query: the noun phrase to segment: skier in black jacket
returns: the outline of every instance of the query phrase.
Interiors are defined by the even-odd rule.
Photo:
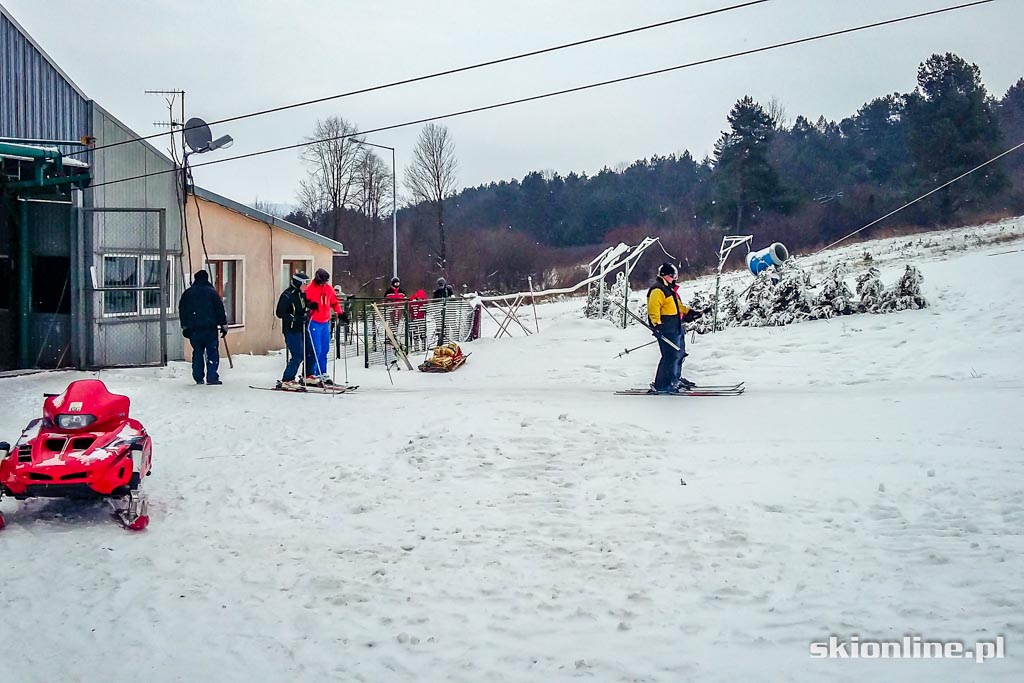
[[[441,277],[436,280],[436,288],[432,295],[432,299],[442,299],[454,297],[453,289],[451,285],[446,282],[445,278]]]
[[[179,313],[183,336],[189,339],[193,350],[192,365],[193,378],[197,384],[205,384],[214,385],[222,384],[218,374],[219,364],[219,343],[217,332],[219,327],[221,338],[227,335],[227,321],[223,301],[217,291],[210,282],[208,271],[200,270],[193,275],[193,284],[184,291],[179,301]]]
[[[282,320],[282,328],[288,353],[288,362],[278,387],[288,389],[298,389],[301,385],[294,383],[299,366],[304,362],[304,332],[310,308],[310,304],[304,292],[311,279],[302,271],[294,273],[288,288],[280,295],[276,310],[276,317]]]

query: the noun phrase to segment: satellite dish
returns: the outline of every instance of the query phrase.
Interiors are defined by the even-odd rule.
[[[212,140],[212,133],[207,123],[203,120],[197,117],[193,117],[186,122],[184,132],[185,140],[187,144],[192,151],[197,153],[207,151]]]

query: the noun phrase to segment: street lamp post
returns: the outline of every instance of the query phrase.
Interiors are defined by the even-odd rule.
[[[397,279],[398,275],[397,246],[397,228],[396,171],[395,148],[368,142],[362,140],[361,144],[365,144],[371,146],[390,150],[392,155],[392,205],[393,227],[393,277]]]

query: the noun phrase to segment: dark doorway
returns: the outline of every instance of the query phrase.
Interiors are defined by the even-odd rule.
[[[32,313],[65,314],[70,314],[71,306],[70,259],[66,257],[55,256],[37,256],[32,258]]]

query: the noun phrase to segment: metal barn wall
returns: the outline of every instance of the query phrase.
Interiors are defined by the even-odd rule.
[[[173,276],[174,288],[168,296],[173,311],[167,326],[168,360],[184,359],[184,349],[177,314],[177,302],[181,292],[181,221],[176,189],[178,181],[171,160],[145,141],[136,141],[92,153],[93,185],[101,185],[85,191],[85,206],[95,208],[164,208],[166,212],[166,249],[174,257]],[[102,314],[102,293],[94,293],[89,297],[88,314],[92,321],[92,361],[98,365],[141,364],[158,347],[159,321],[152,318],[104,318]],[[85,233],[85,252],[89,261],[101,272],[102,253],[139,253],[153,250],[155,223],[148,221],[137,231],[123,229],[124,215],[93,213]],[[92,102],[93,135],[98,146],[136,140],[139,136],[96,103]],[[165,173],[108,185],[103,183],[161,171]]]
[[[4,10],[0,7],[0,104],[0,136],[12,137],[75,140],[90,132],[90,116],[87,99],[63,72],[53,66],[39,47],[20,28]]]

